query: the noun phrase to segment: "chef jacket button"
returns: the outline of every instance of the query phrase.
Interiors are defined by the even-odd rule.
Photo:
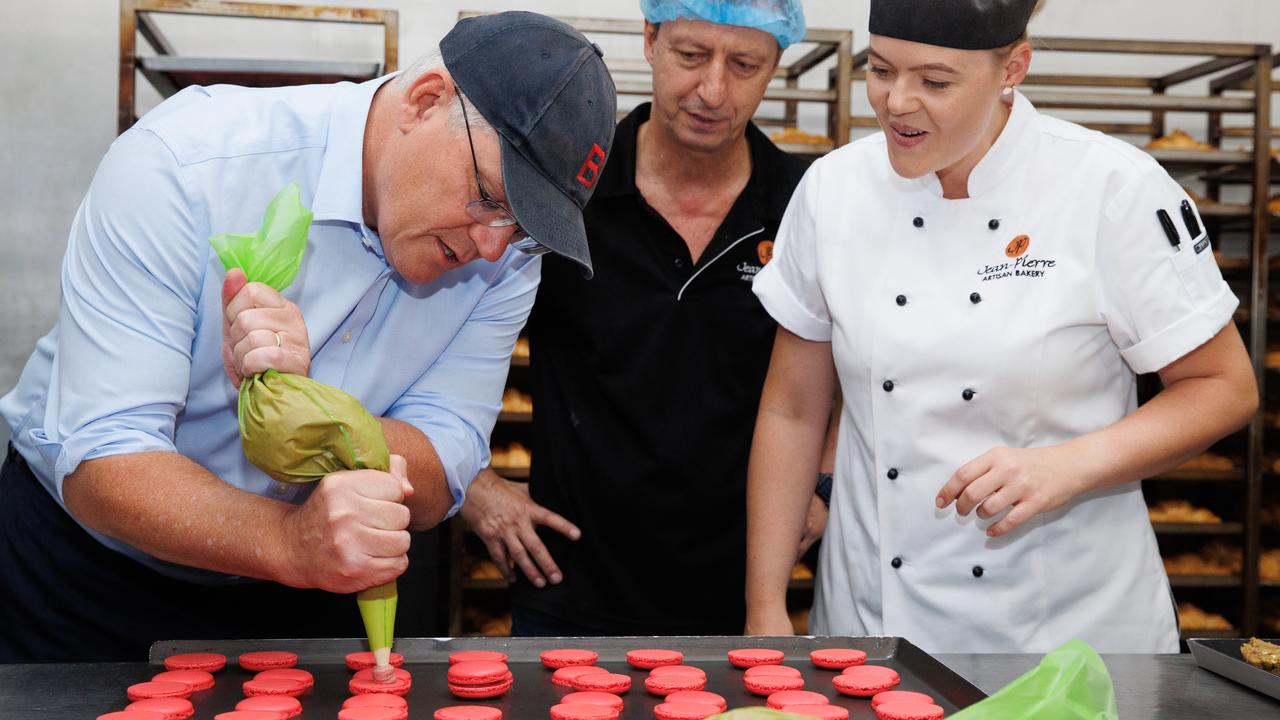
[[[975,578],[981,578],[984,573],[984,569],[980,566],[974,566],[972,569],[972,573]]]
[[[924,219],[918,216],[913,219],[912,223],[913,223],[914,227],[918,228],[922,228],[924,225]]]
[[[997,230],[1000,226],[1000,222],[999,219],[991,219],[988,224],[989,229],[993,231]]]
[[[899,306],[905,306],[907,303],[907,299],[905,295],[900,294],[896,296],[895,302]]]
[[[887,471],[887,475],[888,479],[893,480],[897,479],[899,472],[896,468],[892,468]]]
[[[965,389],[962,393],[963,400],[967,401],[971,401],[976,393],[971,389]]]
[[[891,561],[891,565],[895,570],[901,567],[903,560],[899,557],[894,557]]]
[[[682,258],[678,258],[674,260],[674,266],[678,269],[683,268],[685,263]]]
[[[894,384],[892,380],[885,380],[882,386],[885,392],[892,392],[894,388]]]
[[[983,300],[980,294],[976,292],[972,292],[969,297],[970,302],[974,304],[978,304]]]

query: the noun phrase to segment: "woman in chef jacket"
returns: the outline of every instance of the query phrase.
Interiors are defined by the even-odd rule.
[[[1195,212],[1180,187],[1147,155],[1124,142],[1039,113],[1015,88],[1026,77],[1032,52],[1024,38],[1035,0],[872,0],[867,93],[883,132],[840,149],[814,163],[791,200],[770,262],[755,280],[754,290],[780,326],[760,408],[749,469],[748,634],[790,634],[785,589],[812,492],[835,382],[844,395],[835,479],[809,631],[817,635],[900,635],[933,652],[1045,652],[1076,636],[1103,652],[1178,652],[1175,611],[1138,480],[1174,467],[1247,422],[1258,404],[1255,378],[1232,316],[1237,300],[1221,277]],[[1165,390],[1141,408],[1135,406],[1135,373],[1159,372]]]

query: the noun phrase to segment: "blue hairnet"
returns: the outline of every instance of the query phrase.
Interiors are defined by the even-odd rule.
[[[646,21],[656,24],[683,18],[758,29],[774,36],[782,49],[803,39],[805,32],[805,20],[800,0],[640,0],[641,9]]]

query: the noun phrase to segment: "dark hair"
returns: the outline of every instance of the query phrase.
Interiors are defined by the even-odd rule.
[[[1006,57],[1012,53],[1013,49],[1022,43],[1029,42],[1030,38],[1029,32],[1025,29],[1019,38],[1009,45],[995,49],[997,56],[1002,59]],[[1047,0],[1037,0],[1028,21],[1034,20],[1037,15],[1042,11]]]

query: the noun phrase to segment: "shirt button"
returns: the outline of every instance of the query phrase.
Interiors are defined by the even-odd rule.
[[[895,570],[901,567],[903,560],[899,557],[894,557],[891,561],[891,565]]]
[[[887,471],[887,475],[888,479],[892,480],[896,480],[899,475],[899,471],[895,468],[892,468]]]
[[[275,492],[282,495],[288,492],[288,488],[287,484],[283,483],[278,483],[276,489],[275,487]]]
[[[882,386],[885,392],[892,392],[894,388],[894,384],[892,380],[885,380]]]
[[[962,393],[963,400],[967,401],[971,401],[975,395],[975,391],[969,389],[965,389]]]
[[[972,569],[972,573],[975,578],[981,578],[984,573],[984,569],[980,566],[974,566]]]
[[[352,332],[348,330],[342,334],[341,339],[342,343],[347,343],[351,341],[352,337]]]
[[[999,219],[991,219],[988,224],[989,229],[993,231],[997,230],[1000,226],[1000,222]]]
[[[922,228],[924,225],[924,219],[918,216],[913,219],[912,223],[913,223],[914,227],[918,228]]]
[[[683,268],[685,264],[682,258],[678,258],[674,260],[674,266],[678,269]]]
[[[974,304],[978,304],[983,300],[980,294],[976,292],[972,292],[969,297],[970,302]]]
[[[899,294],[896,298],[896,304],[899,306],[905,306],[907,303],[907,299],[905,295]]]

